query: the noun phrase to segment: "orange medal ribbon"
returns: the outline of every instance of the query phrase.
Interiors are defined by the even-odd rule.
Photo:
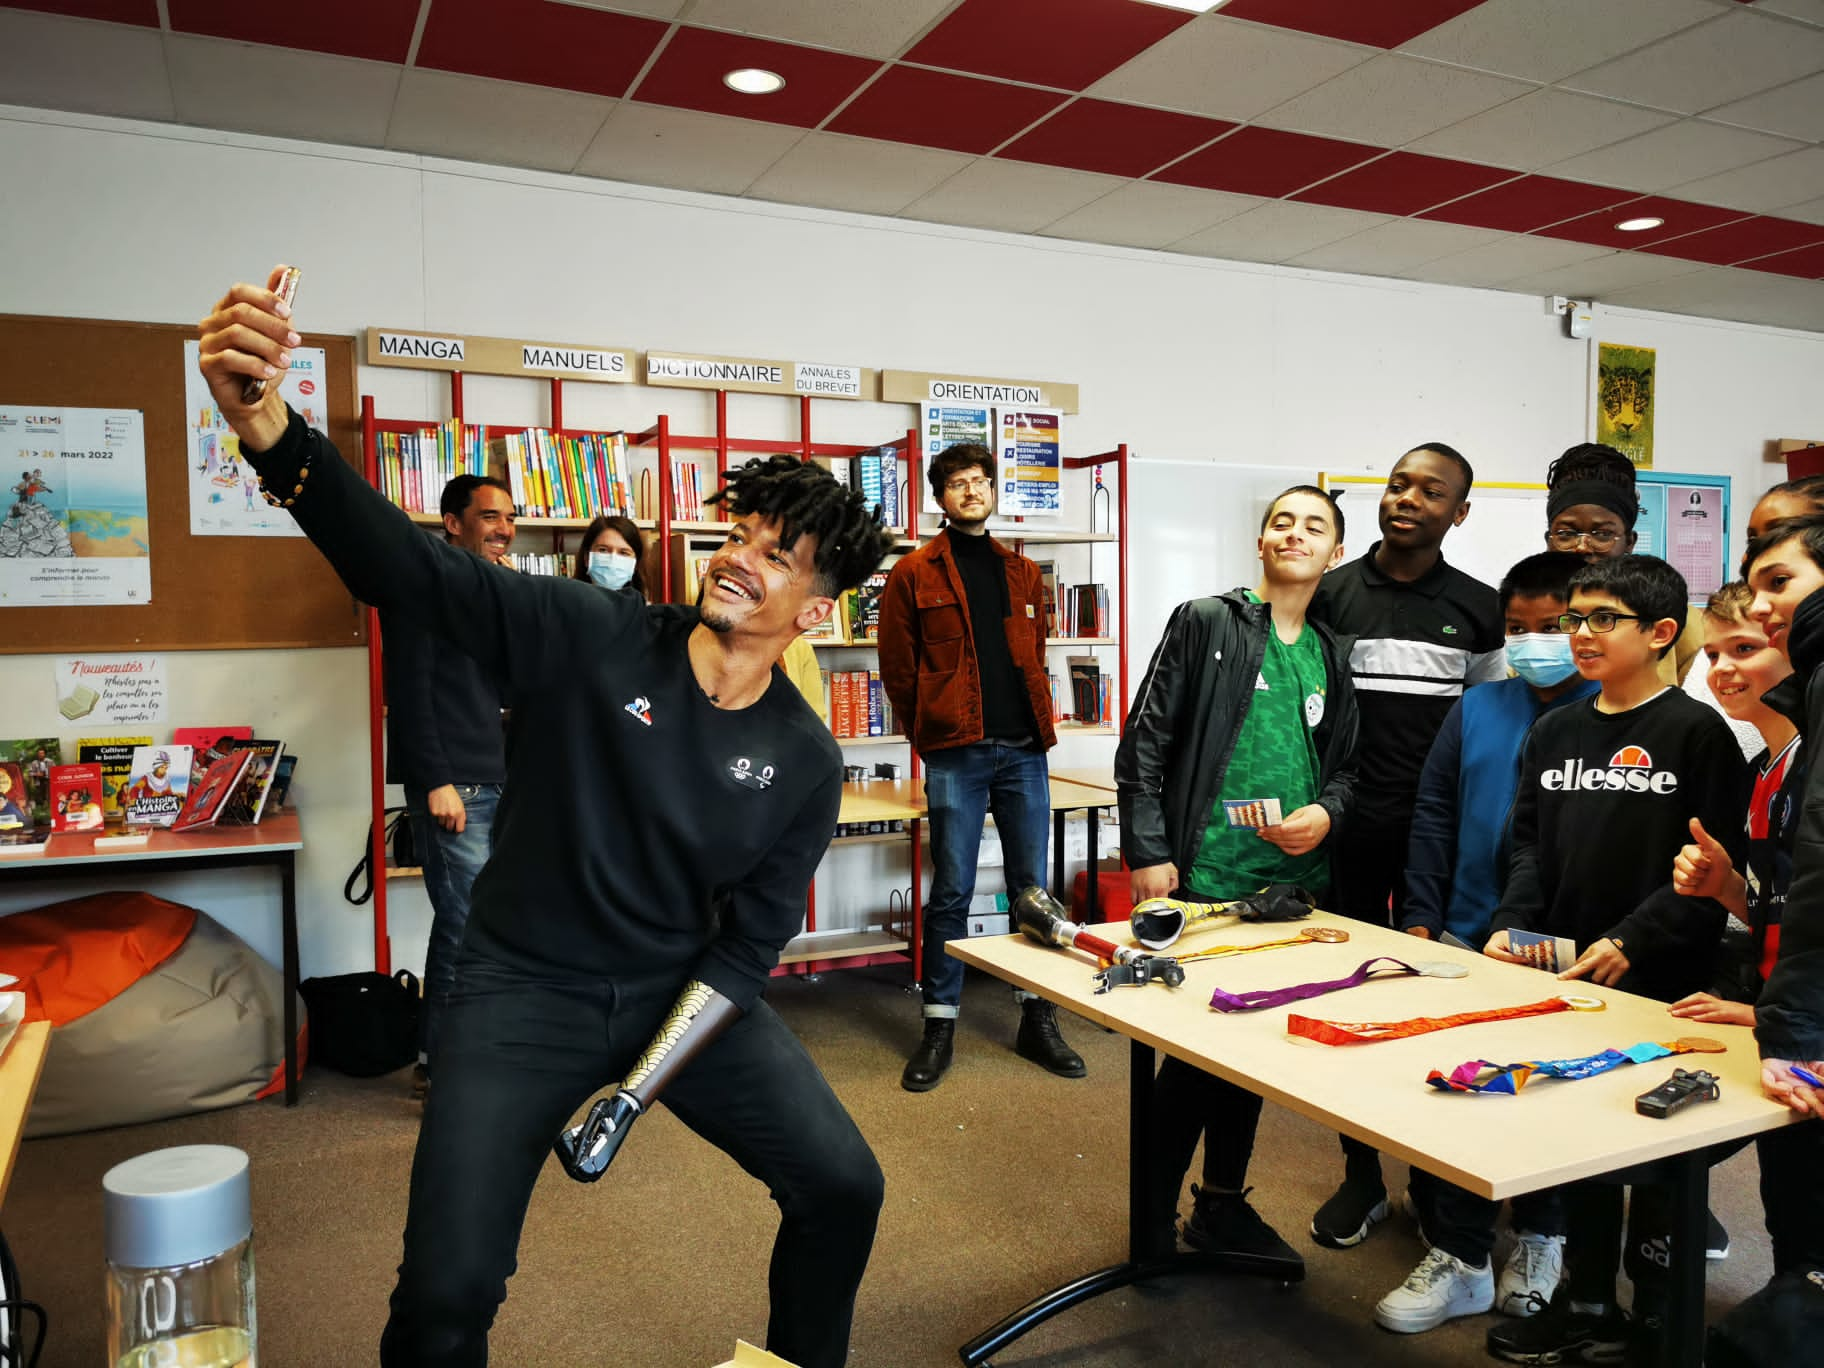
[[[1567,1011],[1600,1011],[1606,1007],[1601,1000],[1589,997],[1556,997],[1528,1004],[1462,1013],[1441,1017],[1418,1017],[1402,1021],[1373,1023],[1331,1022],[1293,1014],[1288,1017],[1287,1030],[1289,1034],[1333,1046],[1369,1043],[1413,1036],[1470,1024],[1523,1018]]]

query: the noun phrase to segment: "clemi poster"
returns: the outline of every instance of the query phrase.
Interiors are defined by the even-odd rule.
[[[1053,514],[1061,513],[1061,409],[1003,408],[996,410],[997,443],[994,448],[999,486],[997,512],[1004,517]]]
[[[237,438],[220,415],[198,367],[200,344],[193,339],[185,343],[186,433],[191,536],[302,536],[290,514],[263,499],[254,470],[240,458]],[[327,365],[324,349],[300,347],[292,351],[292,363],[278,389],[287,402],[311,426],[326,433]]]
[[[0,486],[5,488],[4,517],[0,519],[0,605],[17,606],[134,605],[150,602],[151,590],[143,414],[137,410],[16,406],[0,406]]]
[[[1597,365],[1595,442],[1611,445],[1629,457],[1637,469],[1653,468],[1655,349],[1599,343]]]

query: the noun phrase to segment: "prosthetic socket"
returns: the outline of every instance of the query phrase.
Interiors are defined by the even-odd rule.
[[[613,1094],[595,1100],[582,1123],[559,1134],[553,1148],[568,1175],[580,1182],[592,1182],[602,1176],[617,1153],[632,1123],[691,1059],[725,1030],[741,1014],[731,1001],[702,982],[693,979],[684,987],[662,1027]]]
[[[1099,993],[1116,986],[1140,986],[1157,980],[1172,988],[1184,982],[1184,970],[1175,958],[1147,954],[1097,936],[1069,920],[1067,912],[1048,891],[1035,885],[1022,890],[1011,902],[1012,913],[1023,934],[1042,944],[1083,950],[1108,964],[1095,976]]]
[[[1274,884],[1249,897],[1222,903],[1200,903],[1168,898],[1147,899],[1133,909],[1130,922],[1135,938],[1150,950],[1165,950],[1189,931],[1217,928],[1247,921],[1275,922],[1305,918],[1315,909],[1315,896],[1300,885]]]

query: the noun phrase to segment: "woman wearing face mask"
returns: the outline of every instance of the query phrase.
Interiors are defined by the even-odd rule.
[[[649,599],[641,568],[644,538],[633,520],[619,516],[598,516],[589,525],[584,534],[573,572],[574,578],[588,581],[608,590],[628,589]]]

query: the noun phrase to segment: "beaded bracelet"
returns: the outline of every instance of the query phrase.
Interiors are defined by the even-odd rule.
[[[263,475],[256,475],[259,491],[268,504],[275,507],[289,507],[295,503],[305,487],[304,483],[310,472],[310,462],[314,452],[314,444],[307,452],[306,456],[297,473],[297,481],[290,496],[280,499],[267,490]]]

